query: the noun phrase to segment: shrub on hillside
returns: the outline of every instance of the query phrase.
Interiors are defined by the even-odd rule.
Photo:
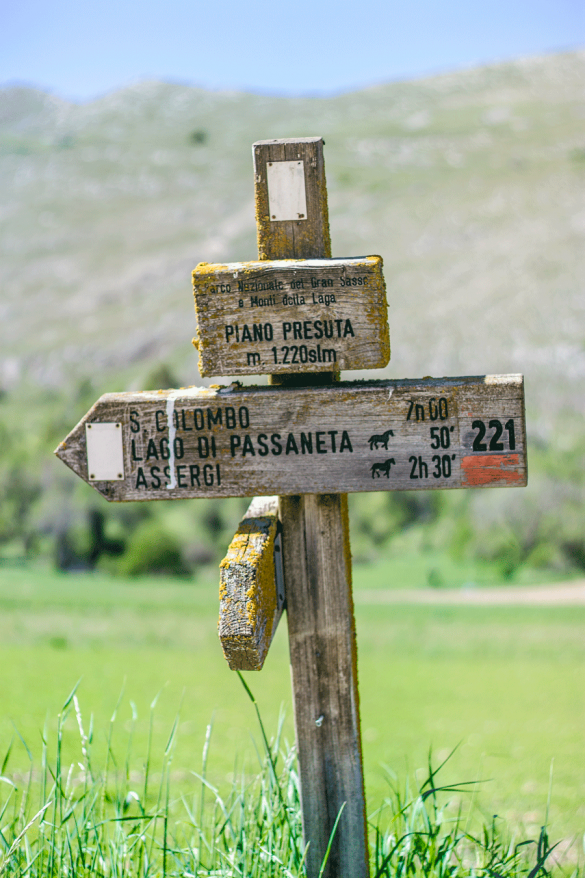
[[[156,574],[178,576],[187,576],[191,572],[183,557],[179,540],[156,521],[146,521],[135,530],[129,539],[127,546],[117,565],[118,571],[121,575],[130,576],[138,576],[148,574]]]

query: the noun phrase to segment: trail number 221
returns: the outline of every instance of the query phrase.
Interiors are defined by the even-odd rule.
[[[474,420],[472,423],[472,428],[478,431],[473,441],[473,451],[481,452],[489,450],[492,451],[505,451],[505,445],[501,440],[505,430],[507,433],[509,451],[515,450],[515,440],[514,421],[510,418],[504,425],[499,419],[493,419],[489,421],[487,428],[485,422],[481,420]],[[488,429],[494,431],[489,438],[489,445],[484,441]]]

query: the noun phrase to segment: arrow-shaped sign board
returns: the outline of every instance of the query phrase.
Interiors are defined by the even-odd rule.
[[[58,456],[108,500],[117,501],[265,495],[280,495],[444,488],[525,486],[527,477],[523,377],[516,375],[394,381],[346,382],[320,387],[246,387],[236,384],[224,387],[105,394],[55,451]]]
[[[351,369],[381,368],[387,365],[390,355],[386,294],[381,258],[377,255],[347,259],[295,259],[224,264],[200,263],[192,273],[199,337],[194,342],[199,352],[199,370],[202,376],[335,371]]]

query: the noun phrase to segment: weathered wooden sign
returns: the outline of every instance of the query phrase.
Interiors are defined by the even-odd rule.
[[[280,495],[472,487],[521,486],[526,483],[525,425],[522,376],[513,375],[396,381],[344,382],[323,387],[245,387],[189,388],[171,391],[105,394],[55,452],[61,459],[109,500],[145,500],[227,496]]]
[[[390,356],[386,295],[380,256],[368,256],[349,259],[282,260],[214,265],[202,262],[192,273],[199,337],[193,341],[199,352],[199,371],[204,376],[328,371],[385,367]]]
[[[257,497],[251,503],[220,565],[220,607],[218,631],[224,655],[231,669],[246,670],[261,670],[283,611],[285,599],[280,530],[278,519],[278,497]]]

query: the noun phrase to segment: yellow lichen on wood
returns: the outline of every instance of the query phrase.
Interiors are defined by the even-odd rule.
[[[220,566],[220,613],[218,627],[220,639],[225,656],[231,669],[246,670],[258,670],[262,667],[282,611],[277,593],[274,556],[275,540],[277,532],[277,498],[259,498],[252,503],[237,531]]]
[[[201,263],[193,272],[194,302],[198,328],[195,344],[199,353],[199,369],[201,376],[329,371],[333,363],[340,369],[384,368],[389,361],[389,339],[386,293],[381,256],[335,258],[296,257],[217,264]],[[289,348],[294,339],[306,342],[300,352]]]

